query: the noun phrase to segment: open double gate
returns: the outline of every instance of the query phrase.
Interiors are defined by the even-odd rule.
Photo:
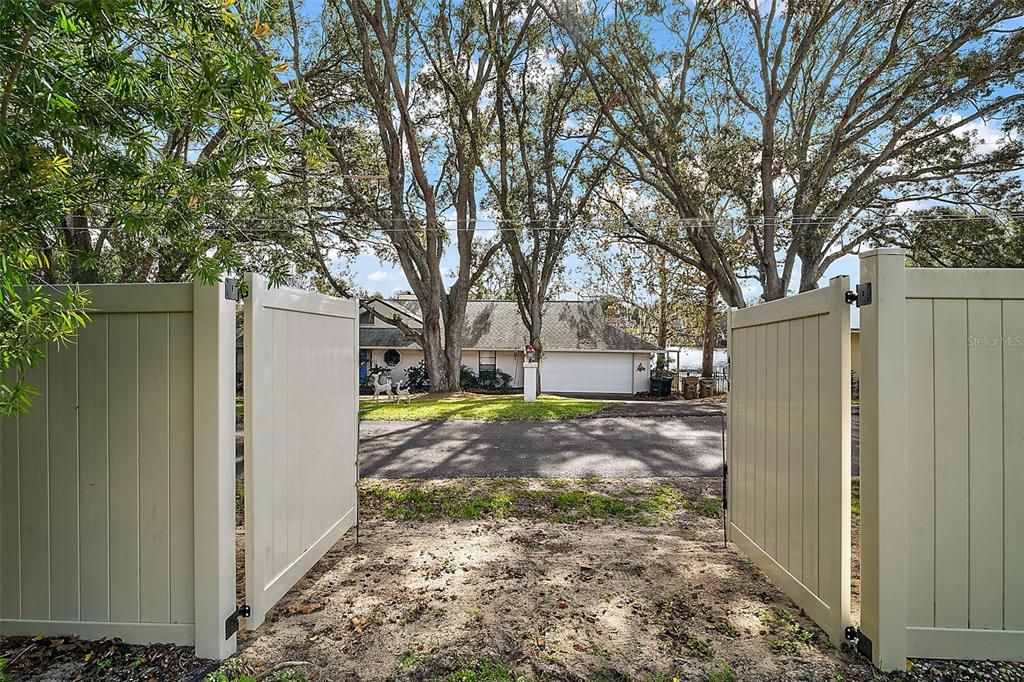
[[[901,670],[909,657],[1024,660],[1024,446],[1024,270],[907,269],[901,249],[878,249],[861,254],[859,291],[851,293],[847,277],[833,278],[827,288],[729,313],[730,368],[727,527],[730,539],[838,643],[850,624],[850,379],[850,302],[860,306],[861,622],[854,632],[859,649],[883,670]]]

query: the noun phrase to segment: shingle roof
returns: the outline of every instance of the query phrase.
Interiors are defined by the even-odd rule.
[[[608,324],[598,301],[550,301],[545,305],[542,333],[542,346],[545,351],[586,350],[647,351],[658,350],[657,346],[614,328]],[[521,350],[527,342],[526,328],[520,317],[517,305],[514,301],[468,301],[463,344],[466,349],[505,350]],[[397,328],[360,328],[360,346],[365,347],[389,347],[400,348],[414,345]],[[388,301],[404,307],[419,316],[419,302],[411,300]]]

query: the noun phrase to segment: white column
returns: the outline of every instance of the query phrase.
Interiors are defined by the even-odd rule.
[[[194,289],[194,515],[195,640],[196,654],[200,658],[224,659],[236,652],[236,637],[225,638],[225,621],[235,610],[234,495],[235,311],[235,302],[224,299],[224,283],[208,286],[196,283]]]
[[[905,253],[902,249],[886,248],[869,251],[860,255],[860,282],[871,285],[872,302],[860,308],[861,343],[860,404],[861,543],[861,631],[872,641],[872,662],[882,670],[904,670],[907,648],[907,500],[905,270]]]
[[[537,372],[538,362],[527,362],[523,363],[524,375],[524,402],[530,403],[537,401]]]

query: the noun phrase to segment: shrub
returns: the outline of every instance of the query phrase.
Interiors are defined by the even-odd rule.
[[[461,366],[460,381],[461,388],[475,388],[480,385],[478,376],[476,374],[472,369],[464,365]]]
[[[408,368],[405,372],[405,376],[404,380],[409,390],[418,391],[426,390],[429,385],[429,378],[426,369],[424,359],[415,365]]]
[[[512,376],[497,368],[492,375],[486,376],[481,376],[478,381],[478,385],[483,388],[487,388],[496,389],[503,392],[510,390],[512,381]]]

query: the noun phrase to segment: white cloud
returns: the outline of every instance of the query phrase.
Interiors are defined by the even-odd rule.
[[[367,280],[371,282],[377,283],[385,281],[391,278],[391,274],[387,272],[382,270],[378,270],[370,273],[367,277]]]

